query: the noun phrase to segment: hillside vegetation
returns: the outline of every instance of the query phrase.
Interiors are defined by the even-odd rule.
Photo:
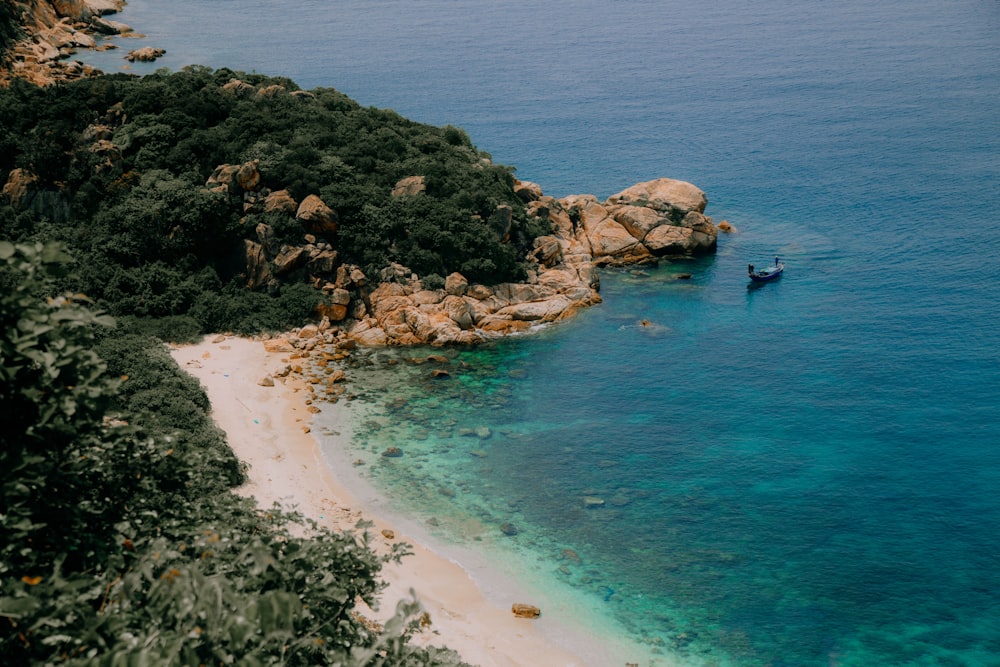
[[[322,296],[304,284],[318,277],[304,270],[260,286],[249,280],[245,244],[260,241],[262,224],[268,230],[266,244],[276,249],[302,243],[305,234],[336,253],[326,272],[350,262],[372,276],[395,261],[435,284],[455,270],[475,282],[494,284],[524,277],[523,260],[535,236],[545,232],[537,218],[526,218],[510,168],[495,165],[456,127],[439,128],[409,121],[391,111],[362,107],[334,89],[300,90],[291,80],[191,66],[178,73],[161,72],[140,78],[118,74],[41,88],[20,81],[0,92],[0,181],[7,184],[0,202],[0,237],[16,242],[61,241],[79,262],[72,289],[82,291],[114,315],[144,318],[183,317],[187,329],[252,331],[301,324]],[[273,193],[295,203],[317,196],[331,211],[325,225],[311,225],[271,201]],[[243,190],[234,176],[219,176],[222,165],[253,170],[253,189]],[[392,196],[394,185],[407,177],[420,177],[420,193]]]

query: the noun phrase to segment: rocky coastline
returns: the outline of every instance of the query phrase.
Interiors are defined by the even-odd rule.
[[[22,39],[7,49],[0,67],[0,86],[8,86],[13,79],[21,79],[43,86],[101,74],[101,71],[71,57],[80,49],[101,50],[117,47],[111,45],[99,45],[96,37],[115,35],[141,38],[130,26],[107,17],[121,12],[126,4],[125,0],[16,0],[14,4],[21,17]],[[146,47],[129,53],[125,58],[131,62],[153,60],[163,54],[163,50]]]
[[[244,211],[282,211],[298,220],[305,232],[301,245],[275,244],[271,225],[261,223],[255,228],[256,240],[246,239],[244,250],[246,284],[249,289],[279,289],[282,282],[307,280],[326,295],[326,303],[318,308],[319,324],[310,325],[295,333],[303,338],[318,336],[328,343],[344,341],[371,347],[388,346],[474,344],[570,317],[581,309],[601,302],[598,267],[656,263],[662,258],[690,256],[715,252],[719,230],[732,228],[703,214],[708,201],[704,192],[688,182],[664,178],[636,184],[600,202],[593,194],[557,198],[545,195],[537,184],[517,180],[514,192],[525,202],[527,215],[547,221],[552,233],[537,238],[526,260],[532,267],[525,282],[490,285],[471,283],[460,273],[451,273],[440,286],[421,279],[405,266],[393,264],[374,277],[365,275],[358,266],[340,263],[338,253],[331,241],[339,224],[336,211],[314,194],[297,203],[286,190],[272,191],[262,187],[256,162],[219,166],[205,186],[243,202]],[[392,191],[395,197],[424,197],[422,175],[403,178]],[[500,205],[495,215],[510,222],[511,207]],[[233,87],[251,95],[243,82],[232,82]],[[281,94],[272,89],[251,94]]]

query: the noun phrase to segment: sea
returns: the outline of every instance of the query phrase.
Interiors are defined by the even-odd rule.
[[[367,106],[390,108],[415,121],[463,127],[478,147],[555,197],[589,192],[603,199],[637,182],[666,177],[692,182],[708,193],[707,215],[735,226],[711,256],[601,272],[602,303],[565,322],[474,349],[374,351],[351,372],[354,403],[365,408],[346,451],[328,453],[359,464],[337,470],[375,489],[384,506],[469,562],[491,563],[544,610],[592,638],[611,636],[641,645],[643,666],[1000,666],[1000,4],[995,0],[757,0],[492,0],[131,0],[118,17],[146,37],[115,40],[122,49],[85,56],[106,71],[146,72],[195,64],[290,77],[303,88],[334,87]],[[747,264],[769,265],[777,255],[786,264],[784,277],[756,288],[747,282]],[[124,52],[147,44],[167,49],[155,64],[127,64]],[[468,566],[503,601],[508,585]],[[380,456],[391,445],[404,456]]]

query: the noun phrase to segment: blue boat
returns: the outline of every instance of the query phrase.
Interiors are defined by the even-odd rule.
[[[779,278],[782,274],[785,266],[780,261],[778,257],[775,257],[775,262],[773,266],[769,266],[759,270],[755,270],[753,263],[748,266],[748,274],[750,279],[754,282],[767,282]]]

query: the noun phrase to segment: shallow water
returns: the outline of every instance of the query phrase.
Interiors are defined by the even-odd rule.
[[[1000,10],[988,0],[809,3],[792,0],[696,3],[644,0],[479,3],[444,0],[359,2],[132,0],[122,18],[169,52],[162,61],[132,71],[199,63],[289,76],[305,87],[332,86],[371,106],[390,107],[417,120],[466,128],[476,144],[556,196],[584,191],[604,197],[636,182],[665,175],[694,182],[709,194],[708,215],[734,223],[739,233],[721,238],[717,256],[649,270],[602,273],[603,304],[548,330],[474,350],[447,351],[449,377],[430,378],[433,362],[417,365],[381,351],[368,369],[350,370],[375,412],[355,441],[361,469],[391,500],[440,538],[475,548],[517,549],[526,569],[548,574],[550,586],[569,585],[656,650],[694,664],[779,665],[1000,665],[1000,562],[994,542],[1000,531],[1000,216]],[[748,290],[745,265],[767,263],[777,253],[787,265],[781,280]],[[390,444],[405,450],[398,460],[380,456]],[[98,55],[116,71],[122,53]]]

